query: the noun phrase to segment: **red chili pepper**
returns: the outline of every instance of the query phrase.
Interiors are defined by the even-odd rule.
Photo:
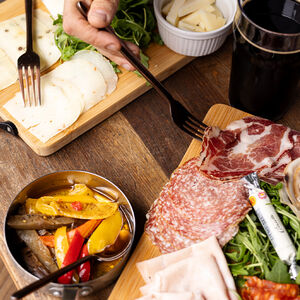
[[[81,211],[83,208],[82,203],[78,201],[74,201],[76,202],[72,202],[71,205],[73,209],[77,211]]]
[[[90,276],[91,265],[89,260],[79,266],[77,270],[79,277],[81,282],[85,282],[89,280]],[[82,258],[90,254],[88,252],[87,244],[85,244],[82,249],[80,254],[79,258]]]
[[[76,230],[74,235],[70,243],[70,245],[63,262],[61,266],[62,267],[64,267],[76,261],[78,258],[81,251],[82,246],[84,242],[84,239],[78,231]],[[58,278],[58,282],[63,284],[67,284],[71,283],[72,277],[74,270],[71,270],[60,277]]]

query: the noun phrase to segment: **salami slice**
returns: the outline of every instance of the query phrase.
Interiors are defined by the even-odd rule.
[[[170,180],[163,189],[158,199],[155,201],[147,215],[147,220],[145,228],[153,243],[157,245],[162,253],[172,252],[186,247],[206,239],[211,236],[216,236],[222,246],[226,243],[235,235],[238,230],[238,224],[245,216],[249,210],[250,206],[247,200],[247,195],[242,182],[236,180],[232,181],[224,181],[212,179],[208,177],[200,171],[200,158],[198,157],[190,160],[174,172]]]

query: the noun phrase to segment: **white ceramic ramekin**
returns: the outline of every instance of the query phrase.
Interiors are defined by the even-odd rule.
[[[221,11],[226,19],[226,24],[222,27],[216,30],[208,32],[194,32],[180,29],[168,23],[161,13],[161,7],[169,0],[154,0],[154,10],[157,21],[159,33],[166,46],[177,53],[189,56],[202,56],[207,55],[219,49],[224,42],[229,33],[230,33],[237,6],[236,0],[216,0],[216,5]]]

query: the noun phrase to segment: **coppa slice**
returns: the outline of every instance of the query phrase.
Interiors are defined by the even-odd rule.
[[[118,79],[118,78],[112,66],[106,58],[105,58],[98,52],[90,50],[83,50],[78,52],[70,59],[72,60],[83,59],[90,62],[91,63],[95,66],[96,66],[103,76],[107,86],[107,94],[110,94],[115,90]]]
[[[245,216],[250,209],[243,183],[239,181],[233,181],[225,182],[209,178],[200,171],[200,157],[192,159],[175,171],[171,177],[170,182],[166,184],[159,197],[153,205],[147,215],[147,219],[145,230],[150,237],[153,243],[159,247],[162,253],[166,253],[181,249],[206,239],[213,235],[217,237],[222,246],[231,239],[238,230],[238,224]]]
[[[96,66],[88,61],[81,59],[77,59],[75,60],[67,61],[51,72],[53,77],[61,79],[63,81],[67,81],[77,86],[80,91],[81,96],[85,103],[84,111],[86,111],[97,103],[105,97],[107,90],[107,86],[103,76]]]
[[[268,120],[256,117],[248,117],[231,123],[225,130],[221,130],[215,127],[209,128],[206,132],[202,145],[201,160],[201,170],[208,175],[222,180],[236,178],[240,178],[252,172],[257,171],[261,179],[274,185],[283,179],[283,172],[285,167],[298,152],[294,149],[296,145],[297,132],[292,131],[291,129],[279,124],[276,124]]]

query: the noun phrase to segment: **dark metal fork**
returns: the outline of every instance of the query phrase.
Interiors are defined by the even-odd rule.
[[[207,127],[203,122],[199,120],[190,113],[183,105],[173,98],[169,91],[165,88],[161,82],[156,79],[153,75],[140,61],[132,52],[127,46],[125,42],[117,36],[112,27],[109,26],[103,29],[115,36],[119,40],[121,44],[121,48],[120,52],[152,85],[156,90],[164,99],[168,101],[170,108],[170,112],[172,119],[177,126],[182,130],[194,138],[202,140],[204,132]],[[77,2],[77,7],[83,16],[87,17],[88,8],[81,1]]]
[[[29,106],[36,105],[34,106],[41,105],[40,77],[40,59],[38,55],[33,51],[32,40],[32,0],[25,0],[26,20],[26,41],[27,45],[26,48],[26,52],[18,58],[17,67],[18,65],[19,82],[23,100],[25,106],[29,103]],[[26,86],[26,92],[24,91]],[[25,79],[25,84],[23,83]]]

